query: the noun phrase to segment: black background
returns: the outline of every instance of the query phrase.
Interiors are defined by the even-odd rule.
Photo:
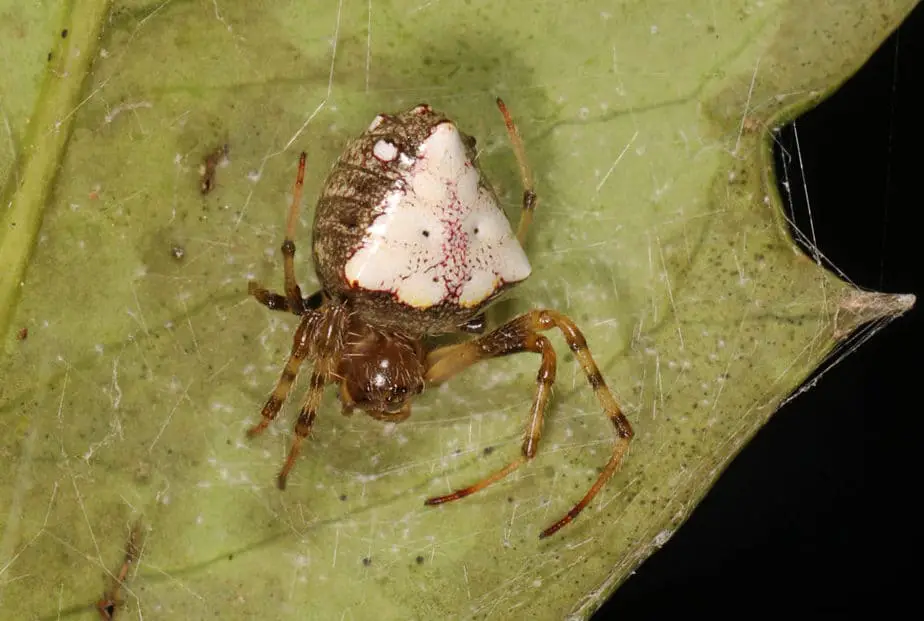
[[[903,604],[914,610],[921,559],[911,548],[923,517],[912,508],[923,485],[911,460],[924,450],[924,444],[910,426],[924,411],[919,390],[924,384],[922,321],[924,254],[924,229],[916,225],[924,203],[924,12],[922,3],[852,79],[819,107],[795,120],[818,248],[860,288],[918,295],[918,307],[892,323],[823,375],[816,386],[780,410],[730,466],[684,526],[623,585],[595,616],[593,621],[675,618],[677,614],[749,619],[769,616],[843,618],[872,613],[874,618],[891,618]],[[809,222],[792,124],[779,132],[776,153],[778,178],[788,172],[797,227],[808,235]],[[902,556],[914,570],[902,570]],[[780,145],[792,156],[782,157]]]

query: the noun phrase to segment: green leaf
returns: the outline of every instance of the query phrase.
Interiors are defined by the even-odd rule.
[[[829,352],[861,323],[902,313],[914,298],[860,292],[797,250],[772,180],[769,129],[818,101],[852,73],[916,3],[907,1],[670,3],[392,2],[136,2],[24,3],[0,0],[3,225],[0,241],[0,321],[5,357],[0,364],[0,606],[28,618],[95,617],[92,607],[119,572],[132,524],[143,525],[140,555],[128,570],[118,618],[340,619],[587,617],[640,562],[670,537],[731,458]],[[332,389],[284,493],[273,484],[290,440],[296,402],[261,437],[245,440],[288,352],[295,321],[247,299],[246,280],[281,286],[279,247],[299,149],[310,153],[306,197],[314,196],[346,139],[363,131],[375,114],[428,101],[478,138],[484,168],[515,219],[522,187],[494,97],[503,96],[519,125],[541,197],[528,249],[535,274],[489,315],[492,326],[532,307],[553,307],[576,319],[637,432],[624,467],[573,524],[542,542],[536,535],[578,501],[608,457],[614,433],[560,337],[551,336],[560,354],[556,391],[537,458],[506,480],[460,502],[425,508],[423,499],[475,481],[516,458],[539,360],[527,354],[484,363],[416,399],[411,420],[392,426],[362,416],[342,417]],[[308,255],[312,210],[307,201],[300,230],[298,270],[306,291],[317,285]],[[224,143],[230,151],[208,196],[199,192],[199,166]]]

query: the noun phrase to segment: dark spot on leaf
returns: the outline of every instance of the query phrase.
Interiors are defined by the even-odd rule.
[[[424,558],[423,556],[418,555],[415,560],[418,565],[423,564],[425,559]]]
[[[364,557],[362,560],[363,565],[369,567],[372,563],[372,559],[369,557]]]

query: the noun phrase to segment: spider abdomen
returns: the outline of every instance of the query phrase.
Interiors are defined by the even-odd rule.
[[[314,246],[315,265],[323,287],[332,296],[350,299],[357,312],[372,324],[420,335],[453,331],[471,319],[509,287],[525,279],[532,269],[493,193],[475,162],[474,141],[460,132],[448,118],[424,105],[394,116],[378,115],[366,132],[350,143],[332,170],[322,192],[315,217]]]

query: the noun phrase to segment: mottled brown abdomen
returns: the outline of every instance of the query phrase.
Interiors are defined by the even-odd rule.
[[[415,307],[400,300],[393,292],[368,289],[348,280],[345,270],[347,263],[362,246],[375,220],[384,213],[384,200],[407,182],[408,166],[417,158],[420,146],[439,125],[450,122],[446,116],[426,106],[418,106],[401,114],[377,116],[367,131],[349,143],[331,171],[323,187],[315,215],[313,238],[313,252],[316,271],[325,291],[335,298],[350,299],[353,307],[368,323],[412,335],[434,334],[457,331],[458,327],[471,319],[513,283],[500,285],[494,293],[476,305],[465,307],[451,301],[444,301],[423,307]],[[474,167],[474,140],[463,135],[468,166]]]

